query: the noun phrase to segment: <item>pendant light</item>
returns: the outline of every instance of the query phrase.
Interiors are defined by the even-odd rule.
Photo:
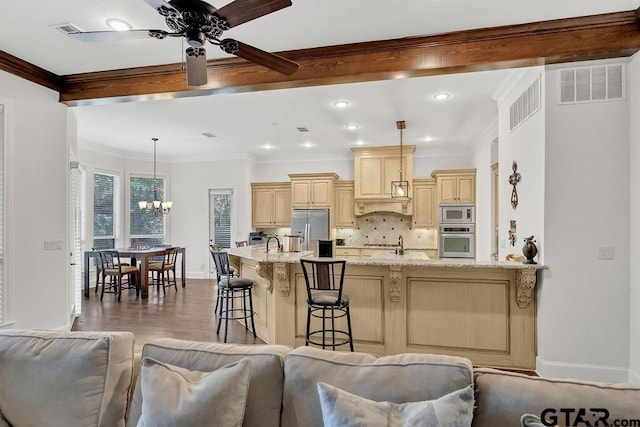
[[[156,156],[157,144],[158,138],[152,138],[154,145],[153,170],[153,200],[149,202],[150,201],[142,201],[138,202],[140,210],[144,213],[163,214],[169,213],[172,207],[172,202],[168,201],[162,202],[164,201],[159,200],[158,194],[158,190],[155,184],[156,178]]]
[[[397,121],[396,125],[400,132],[399,160],[399,180],[391,182],[391,197],[395,199],[408,199],[409,195],[409,183],[407,180],[403,180],[403,131],[406,127],[405,121]]]

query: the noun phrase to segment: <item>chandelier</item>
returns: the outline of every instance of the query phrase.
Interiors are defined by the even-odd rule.
[[[391,182],[391,197],[398,199],[408,199],[409,195],[409,183],[407,180],[403,180],[403,131],[406,127],[405,121],[397,121],[396,123],[397,127],[400,131],[399,162],[399,180]]]
[[[152,138],[154,145],[153,172],[153,201],[138,201],[140,210],[144,213],[163,214],[168,214],[172,207],[172,202],[168,201],[164,201],[159,200],[158,194],[158,190],[156,186],[156,151],[158,138]]]

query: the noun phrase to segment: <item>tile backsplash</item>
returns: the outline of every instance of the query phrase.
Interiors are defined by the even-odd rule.
[[[437,236],[436,229],[413,228],[412,217],[391,213],[374,213],[357,217],[356,228],[336,228],[336,238],[341,238],[345,239],[345,245],[361,246],[365,244],[394,244],[398,243],[399,236],[402,235],[405,247],[417,248],[436,248],[436,240]]]

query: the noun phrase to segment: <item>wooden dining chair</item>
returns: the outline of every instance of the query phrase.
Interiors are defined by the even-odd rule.
[[[149,271],[152,273],[153,281],[159,292],[159,286],[161,285],[163,290],[163,294],[166,294],[165,283],[169,286],[173,285],[177,292],[176,267],[176,262],[179,249],[178,247],[171,247],[166,250],[161,262],[151,262],[149,265]]]
[[[137,267],[126,265],[120,262],[119,252],[115,250],[98,250],[101,265],[102,289],[100,300],[102,301],[105,293],[113,293],[118,295],[118,301],[121,301],[121,293],[123,289],[136,289],[136,297],[139,297],[140,287],[140,272]],[[123,282],[123,276],[129,276],[126,283]],[[107,285],[107,278],[110,280]]]
[[[101,273],[102,271],[102,265],[99,255],[95,260],[96,277],[95,288],[94,293],[97,294],[99,289]],[[92,246],[92,251],[96,252],[100,251]],[[123,266],[128,266],[131,264],[129,263],[122,263]]]

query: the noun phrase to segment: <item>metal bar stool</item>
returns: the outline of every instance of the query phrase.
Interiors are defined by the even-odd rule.
[[[344,276],[346,265],[346,260],[314,260],[300,259],[301,264],[306,284],[308,309],[306,330],[305,345],[313,344],[320,346],[324,349],[329,345],[334,351],[337,346],[349,344],[350,350],[354,352],[349,303],[349,297],[343,293]],[[312,317],[322,319],[322,329],[310,330]],[[347,330],[337,329],[335,323],[338,318],[346,318]],[[327,328],[326,321],[330,319],[331,327]],[[330,341],[327,343],[327,335],[330,335]]]
[[[245,329],[249,331],[248,320],[251,319],[251,328],[255,339],[257,337],[255,328],[253,304],[252,299],[252,290],[254,283],[251,279],[239,277],[234,277],[229,265],[228,256],[226,252],[212,251],[211,252],[218,274],[218,300],[216,304],[219,309],[217,316],[218,321],[216,334],[219,334],[222,321],[225,323],[224,342],[226,343],[227,339],[229,320],[245,320]],[[234,300],[241,299],[241,307],[234,308]],[[248,299],[249,307],[247,310],[247,300]]]

